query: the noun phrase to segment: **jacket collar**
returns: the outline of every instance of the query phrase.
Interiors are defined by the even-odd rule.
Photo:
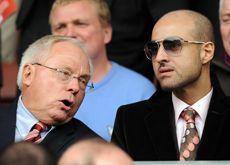
[[[145,118],[145,124],[152,143],[154,147],[154,149],[158,155],[159,160],[178,160],[179,150],[177,144],[177,140],[175,124],[175,116],[173,108],[173,104],[171,98],[171,92],[157,91],[147,102],[148,107],[150,111]],[[213,86],[213,94],[211,99],[209,108],[204,128],[202,137],[197,154],[197,159],[215,158],[216,150],[220,140],[219,140],[225,130],[224,129],[223,125],[227,115],[224,115],[228,112],[230,105],[230,97],[226,97],[223,93],[219,86]],[[209,152],[207,152],[207,148],[209,148]]]
[[[168,92],[158,91],[148,100],[148,105],[151,110],[151,111],[145,118],[145,122],[148,132],[149,135],[155,150],[158,155],[159,160],[177,160],[178,151],[176,133],[175,129],[174,112],[172,103],[171,98],[171,92]]]

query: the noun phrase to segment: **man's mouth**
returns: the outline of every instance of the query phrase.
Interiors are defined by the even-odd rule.
[[[173,71],[173,69],[166,67],[160,67],[158,71],[160,72],[158,73],[162,73],[169,72]]]
[[[64,100],[60,100],[65,106],[71,108],[71,106],[75,103],[73,101],[66,99],[62,99]]]
[[[160,67],[158,70],[160,77],[165,77],[166,76],[167,77],[171,75],[171,72],[175,71],[170,67]]]

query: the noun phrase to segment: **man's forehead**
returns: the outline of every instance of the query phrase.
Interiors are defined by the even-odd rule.
[[[62,63],[64,66],[65,64],[65,63],[71,66],[80,67],[84,69],[84,68],[88,68],[88,60],[87,56],[81,47],[76,44],[70,42],[64,41],[60,41],[62,42],[57,42],[53,44],[50,51],[49,52],[49,56],[47,60],[48,61],[53,61],[56,63]]]
[[[56,42],[51,45],[51,50],[54,52],[72,52],[70,51],[75,52],[80,52],[84,54],[84,52],[80,46],[80,42],[78,46],[77,42],[75,42],[73,38],[71,41],[71,37],[69,40],[65,40]]]
[[[168,15],[170,16],[165,17],[157,22],[153,29],[152,34],[152,40],[158,40],[163,39],[168,37],[177,36],[183,38],[191,37],[191,35],[190,35],[193,29],[194,25],[193,21],[189,21],[189,19],[186,23],[183,18],[184,17],[181,17],[177,19],[172,15]]]

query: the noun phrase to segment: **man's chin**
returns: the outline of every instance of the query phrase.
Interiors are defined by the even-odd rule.
[[[173,90],[175,87],[174,85],[165,83],[160,83],[160,86],[163,91],[169,91],[169,92]]]
[[[53,125],[61,125],[66,123],[72,119],[66,115],[56,115],[52,117]]]

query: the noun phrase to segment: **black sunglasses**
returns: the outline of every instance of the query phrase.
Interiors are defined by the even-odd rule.
[[[167,54],[171,55],[175,55],[179,53],[181,51],[182,47],[185,43],[198,44],[203,44],[206,42],[200,41],[191,41],[185,40],[179,37],[169,37],[162,40],[150,41],[145,44],[144,49],[146,56],[149,60],[154,60],[156,58],[158,51],[160,47],[160,43],[162,43],[164,49]]]

